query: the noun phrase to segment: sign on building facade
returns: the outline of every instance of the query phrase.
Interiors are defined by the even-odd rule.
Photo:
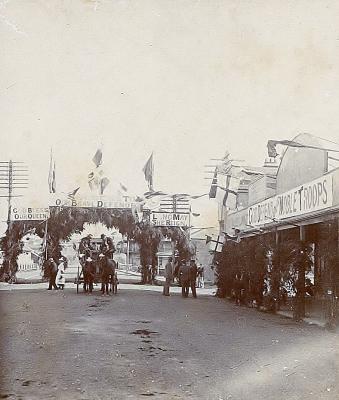
[[[42,207],[38,208],[34,207],[13,207],[11,210],[11,221],[35,220],[45,220],[49,218],[50,214],[49,207]]]
[[[325,209],[333,205],[333,176],[328,174],[310,182],[299,186],[284,193],[275,196],[251,206],[247,210],[247,220],[248,225],[256,226],[272,222],[272,220],[281,220],[287,218],[301,215]]]
[[[152,212],[151,217],[151,223],[155,226],[171,226],[184,227],[188,227],[190,222],[190,214],[188,213],[180,213],[158,212]]]
[[[78,198],[74,199],[64,198],[56,198],[53,202],[53,206],[62,207],[97,208],[120,209],[128,209],[137,208],[141,204],[134,202],[127,199],[121,199],[99,198]]]

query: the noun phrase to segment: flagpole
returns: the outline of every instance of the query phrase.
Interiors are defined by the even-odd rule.
[[[48,227],[48,219],[46,219],[45,230],[45,259],[47,260],[48,255],[47,244]]]
[[[152,151],[152,161],[151,170],[150,187],[150,191],[153,191],[154,189],[153,181],[154,175],[154,151]]]

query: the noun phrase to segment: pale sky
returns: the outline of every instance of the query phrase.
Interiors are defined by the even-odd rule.
[[[227,148],[233,157],[247,160],[251,164],[262,164],[266,156],[267,139],[290,139],[303,131],[338,142],[339,36],[339,1],[314,1],[241,1],[145,0],[141,1],[39,0],[1,0],[0,5],[0,129],[1,135],[0,160],[12,159],[27,162],[30,170],[30,193],[47,193],[48,160],[51,146],[56,159],[58,189],[67,191],[86,184],[86,178],[92,166],[91,160],[98,146],[102,144],[106,172],[112,183],[110,190],[120,182],[136,193],[144,193],[146,186],[141,170],[152,150],[155,158],[155,189],[198,194],[208,191],[203,171],[210,158],[222,156]],[[0,199],[1,208],[5,209],[6,203]]]

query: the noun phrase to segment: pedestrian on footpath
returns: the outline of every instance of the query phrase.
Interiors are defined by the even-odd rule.
[[[198,267],[197,282],[197,287],[202,288],[204,288],[204,268],[201,264],[199,268]]]
[[[56,285],[57,285],[59,289],[63,290],[65,285],[65,261],[63,257],[62,256],[59,260],[58,271],[56,277]]]
[[[188,261],[182,260],[181,263],[179,270],[180,282],[181,282],[182,290],[182,297],[188,298],[186,297],[188,297],[190,282],[190,268],[187,262]]]
[[[47,267],[46,271],[49,278],[49,286],[47,290],[52,290],[52,288],[53,286],[56,291],[58,288],[56,284],[56,278],[58,269],[57,265],[52,257],[51,256],[47,262],[46,268]]]
[[[193,297],[196,298],[197,298],[196,289],[197,271],[197,266],[194,259],[191,259],[190,264],[189,273],[190,281],[190,285]]]
[[[172,257],[169,257],[168,261],[165,266],[165,281],[163,289],[163,295],[168,296],[170,296],[170,287],[173,280],[173,270]]]

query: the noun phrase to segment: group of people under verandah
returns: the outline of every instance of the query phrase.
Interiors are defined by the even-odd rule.
[[[235,304],[238,306],[245,305],[243,306],[263,307],[269,310],[275,307],[276,300],[274,294],[273,296],[271,279],[268,275],[260,282],[256,281],[252,281],[248,273],[242,272],[237,272],[229,282],[230,288],[230,298],[234,300]],[[286,306],[288,301],[289,292],[293,291],[292,289],[288,290],[281,281],[281,286],[278,293],[280,306]],[[314,296],[314,286],[309,278],[305,278],[305,296],[310,298]]]
[[[175,277],[177,278],[182,288],[182,296],[187,298],[189,294],[189,289],[191,288],[192,295],[195,299],[197,296],[196,291],[196,287],[203,287],[203,268],[201,267],[198,268],[194,259],[189,260],[191,261],[182,260],[176,263],[175,267],[171,256],[165,266],[165,281],[163,291],[163,295],[168,296],[170,295],[170,287]],[[198,282],[197,286],[197,278],[199,277]]]

